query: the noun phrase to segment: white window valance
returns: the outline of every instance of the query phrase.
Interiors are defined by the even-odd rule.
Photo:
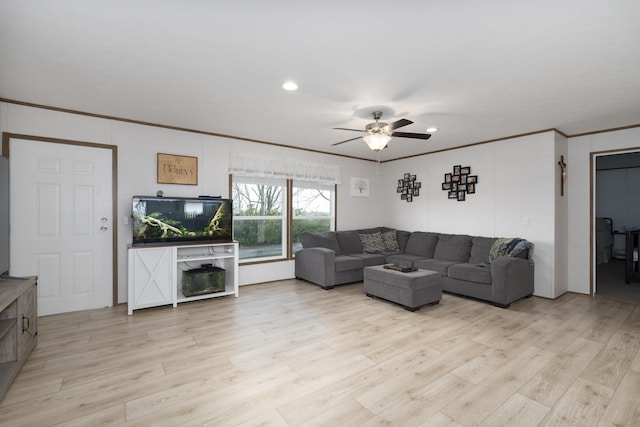
[[[293,179],[303,181],[311,181],[319,183],[332,184],[340,184],[340,166],[336,165],[314,162],[290,158],[258,157],[236,154],[230,154],[229,173],[236,175],[266,178]]]

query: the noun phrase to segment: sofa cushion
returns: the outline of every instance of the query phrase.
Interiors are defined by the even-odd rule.
[[[480,237],[472,237],[472,244],[470,254],[469,263],[476,264],[490,263],[490,250],[493,244],[497,240],[496,238]]]
[[[335,271],[340,272],[360,269],[364,269],[364,264],[362,259],[356,257],[344,255],[340,255],[335,257]]]
[[[378,232],[379,233],[365,234],[359,234],[360,241],[362,246],[362,252],[366,254],[380,254],[385,252],[385,248],[382,236],[382,234]]]
[[[336,256],[341,254],[340,247],[337,240],[335,232],[303,232],[300,237],[303,248],[320,247],[329,249],[334,250]]]
[[[399,249],[400,252],[405,252],[406,246],[406,245],[411,234],[410,232],[401,230],[397,230],[396,232]]]
[[[482,267],[472,263],[465,263],[463,264],[457,264],[451,265],[448,269],[448,277],[455,279],[463,280],[477,283],[488,284],[492,284],[491,268],[489,265]]]
[[[400,252],[400,249],[397,238],[397,234],[395,230],[392,230],[381,233],[381,236],[383,241],[384,251],[387,252]]]
[[[355,231],[340,231],[336,232],[337,239],[340,247],[341,253],[346,254],[357,254],[362,253],[362,248],[360,240],[358,236],[358,232],[354,230]]]
[[[362,259],[364,267],[385,264],[387,260],[383,254],[367,254],[361,253],[359,254],[353,254],[349,256],[351,256]]]
[[[376,227],[372,228],[364,229],[357,230],[355,231],[359,234],[370,234],[379,233],[387,230],[384,229],[384,227]]]
[[[424,259],[424,257],[417,255],[405,254],[400,253],[396,254],[387,254],[386,259],[387,263],[391,263],[406,266],[413,267],[415,261]]]
[[[405,253],[420,256],[424,258],[433,258],[436,245],[439,237],[437,233],[421,232],[412,232],[405,246]]]
[[[440,234],[438,239],[433,258],[440,260],[460,262],[465,263],[469,261],[471,245],[471,236],[465,235]]]
[[[457,262],[438,259],[421,259],[414,262],[414,267],[425,270],[437,271],[443,276],[447,276],[449,267],[453,265],[457,264]]]

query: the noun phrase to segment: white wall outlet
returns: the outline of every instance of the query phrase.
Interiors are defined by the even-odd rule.
[[[530,223],[530,217],[528,216],[523,216],[523,220],[522,218],[523,225],[529,225]]]
[[[129,223],[129,218],[128,216],[124,216],[123,219],[123,223],[124,225],[128,225]]]

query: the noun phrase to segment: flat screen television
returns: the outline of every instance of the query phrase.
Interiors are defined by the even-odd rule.
[[[194,243],[219,243],[232,241],[232,200],[212,197],[199,197],[193,198],[173,197],[135,196],[132,199],[133,235],[133,246]]]

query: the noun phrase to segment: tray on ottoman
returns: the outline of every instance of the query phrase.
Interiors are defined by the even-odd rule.
[[[384,299],[398,304],[410,311],[417,311],[422,305],[433,304],[438,304],[442,296],[441,273],[428,270],[420,270],[409,272],[398,271],[381,266],[364,267],[364,291],[367,296]]]

